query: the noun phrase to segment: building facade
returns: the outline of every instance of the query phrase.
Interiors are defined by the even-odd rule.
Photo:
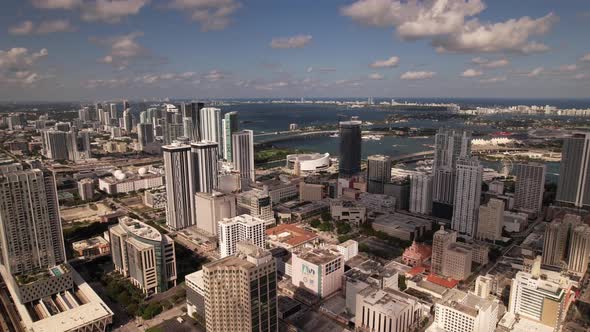
[[[244,130],[232,134],[232,145],[233,157],[232,157],[234,168],[239,171],[242,178],[247,179],[253,183],[255,180],[254,153],[253,130]]]
[[[536,212],[540,212],[542,208],[543,198],[545,183],[546,165],[538,163],[519,163],[514,165],[513,169],[513,173],[516,178],[515,184],[514,203],[514,209],[524,209]]]
[[[354,120],[352,121],[344,121],[339,123],[339,134],[340,138],[339,155],[339,171],[340,177],[346,178],[351,177],[360,173],[361,149],[362,142],[361,133],[361,126],[362,122]]]
[[[235,254],[238,246],[238,242],[248,242],[253,244],[260,248],[265,249],[265,223],[262,219],[245,214],[230,218],[224,219],[218,222],[218,234],[220,254],[222,258]]]
[[[456,172],[455,195],[453,204],[452,229],[470,236],[475,235],[477,228],[477,221],[479,213],[482,180],[483,174],[483,169],[479,162],[475,157],[470,159],[457,159]]]

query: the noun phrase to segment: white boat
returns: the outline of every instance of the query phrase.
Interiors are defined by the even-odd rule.
[[[334,138],[338,138],[339,136],[339,134],[337,133],[333,133],[335,134],[332,134],[328,137]]]

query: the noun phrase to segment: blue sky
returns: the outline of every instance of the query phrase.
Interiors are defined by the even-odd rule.
[[[267,0],[4,0],[0,14],[0,100],[74,100],[180,98],[377,96],[394,97],[524,97],[588,98],[590,89],[590,2],[577,0],[493,0],[427,0],[287,1]]]

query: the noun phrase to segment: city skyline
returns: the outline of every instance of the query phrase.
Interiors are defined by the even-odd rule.
[[[583,98],[590,85],[590,49],[586,46],[584,33],[590,25],[590,5],[577,1],[566,1],[557,6],[549,1],[520,1],[517,5],[506,1],[423,1],[363,0],[334,3],[276,3],[268,1],[241,2],[234,0],[205,1],[93,0],[33,0],[29,1],[7,1],[0,25],[0,100],[18,101],[33,100],[59,101],[128,98],[230,98],[399,96],[404,97],[464,97]]]

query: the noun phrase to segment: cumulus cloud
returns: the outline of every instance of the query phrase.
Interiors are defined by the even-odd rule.
[[[411,40],[429,38],[433,46],[440,52],[460,52],[467,53],[511,51],[527,54],[546,51],[548,46],[534,41],[530,41],[530,37],[545,34],[558,19],[553,13],[536,19],[525,16],[517,19],[511,19],[504,22],[480,22],[475,16],[483,12],[486,6],[482,0],[422,0],[358,0],[352,4],[341,9],[341,13],[360,23],[380,27],[394,27],[399,37],[406,40]]]
[[[128,78],[116,78],[114,79],[109,79],[105,80],[101,79],[91,80],[86,81],[85,87],[90,89],[99,88],[117,88],[128,85],[130,82]]]
[[[231,15],[239,9],[242,5],[234,0],[172,0],[167,7],[189,13],[191,20],[195,21],[199,23],[202,31],[221,30],[227,27],[231,22]]]
[[[111,64],[118,69],[123,69],[129,66],[132,61],[143,58],[148,58],[151,56],[149,51],[139,44],[137,38],[143,36],[143,32],[134,32],[129,34],[102,39],[91,38],[91,42],[92,40],[105,47],[109,50],[108,54],[98,60],[99,63]]]
[[[542,67],[537,67],[530,71],[531,72],[526,73],[526,76],[532,78],[540,76],[544,71],[544,68]]]
[[[75,27],[72,26],[68,20],[57,19],[59,20],[41,21],[37,27],[31,20],[25,21],[9,29],[9,32],[14,35],[26,35],[37,34],[41,35],[59,32],[70,32],[75,30]]]
[[[44,75],[37,72],[35,67],[38,61],[48,55],[48,51],[44,48],[36,52],[32,52],[25,48],[12,48],[8,50],[0,50],[0,84],[22,85],[31,85],[48,76]]]
[[[55,9],[78,10],[83,20],[88,21],[100,21],[110,23],[118,23],[125,17],[138,14],[143,7],[148,4],[150,0],[95,0],[91,1],[75,0],[33,0],[33,5],[38,8],[45,9]]]
[[[400,77],[400,79],[405,80],[415,80],[428,79],[433,78],[436,74],[436,72],[430,71],[410,71],[403,73]]]
[[[369,65],[369,67],[374,68],[385,68],[396,67],[398,64],[400,59],[396,56],[393,56],[389,58],[384,60],[377,60]]]
[[[369,79],[376,80],[382,80],[384,79],[384,75],[377,73],[372,73],[368,75]]]
[[[336,71],[336,68],[332,67],[314,67],[310,66],[306,68],[306,72],[309,73],[315,72],[322,73],[327,73]]]
[[[480,80],[481,83],[494,83],[503,82],[507,80],[507,77],[505,76],[497,76],[499,77],[494,77],[483,79]]]
[[[573,78],[577,80],[583,80],[590,79],[590,74],[579,73],[579,74],[574,75]]]
[[[224,79],[226,76],[227,75],[222,72],[217,70],[212,70],[202,76],[204,79],[208,81],[214,82],[217,81]]]
[[[466,70],[461,74],[461,77],[471,78],[480,76],[484,73],[483,72],[478,70],[472,69],[471,68]]]
[[[309,35],[298,35],[290,37],[273,38],[270,44],[270,47],[278,49],[302,48],[311,42],[313,36]]]
[[[275,90],[279,88],[282,88],[286,87],[290,85],[288,82],[284,81],[275,81],[277,82],[273,82],[262,84],[258,84],[254,85],[254,88],[258,90],[263,90],[270,91]]]
[[[152,74],[146,74],[135,78],[133,81],[138,83],[149,84],[153,84],[158,83],[164,81],[193,81],[198,75],[196,72],[188,71],[187,72],[177,73]]]
[[[590,62],[590,53],[588,53],[586,54],[580,58],[580,61],[589,62]]]
[[[510,61],[504,58],[503,59],[499,59],[493,60],[485,58],[480,57],[476,57],[471,60],[471,62],[485,68],[498,68],[506,66],[510,64]]]
[[[558,68],[558,71],[561,72],[572,72],[577,70],[578,68],[576,64],[566,64],[568,65],[563,65]]]

